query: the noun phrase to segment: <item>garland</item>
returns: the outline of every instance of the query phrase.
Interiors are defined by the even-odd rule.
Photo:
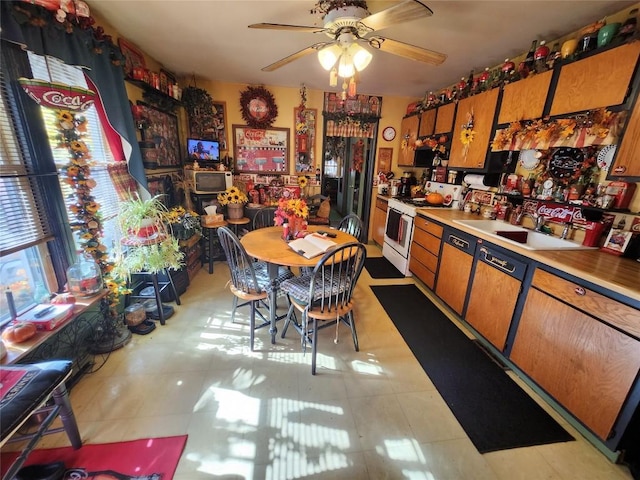
[[[108,259],[107,247],[101,241],[103,229],[99,211],[100,206],[90,192],[97,185],[95,180],[91,177],[90,163],[91,157],[88,147],[83,140],[86,134],[87,122],[86,118],[68,110],[58,110],[56,116],[56,125],[58,132],[56,148],[66,148],[70,155],[69,163],[62,167],[61,172],[65,177],[63,181],[72,188],[76,202],[70,206],[70,211],[75,217],[75,221],[69,222],[72,230],[78,232],[80,245],[84,251],[92,256],[100,268],[105,284],[109,290],[108,299],[112,315],[115,315],[115,308],[118,304],[120,294],[127,294],[128,290],[123,283],[117,282],[109,275],[114,266]]]
[[[347,125],[354,125],[363,130],[367,130],[370,126],[378,121],[380,117],[372,114],[356,113],[334,112],[322,112],[327,121],[334,121],[338,126]]]
[[[215,123],[214,106],[212,97],[206,90],[190,86],[183,90],[181,98],[187,112],[189,120],[189,127],[192,136],[204,139],[211,137],[211,132],[215,131],[214,125]]]
[[[246,90],[242,92],[240,97],[241,113],[244,120],[248,126],[257,129],[266,129],[270,127],[275,120],[278,114],[278,109],[273,96],[268,90],[261,86],[255,87],[248,86]],[[264,104],[266,111],[263,117],[257,118],[251,112],[252,103],[257,101]]]

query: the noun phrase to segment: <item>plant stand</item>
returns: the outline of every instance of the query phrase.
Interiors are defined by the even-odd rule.
[[[164,307],[162,303],[162,294],[168,289],[170,289],[172,293],[177,305],[181,304],[178,292],[171,276],[165,268],[164,272],[168,279],[166,282],[159,282],[157,273],[137,272],[140,274],[149,275],[151,281],[151,285],[148,285],[144,282],[138,285],[134,288],[130,298],[135,299],[147,299],[152,298],[148,295],[139,295],[144,286],[152,286],[156,303],[158,315],[158,319],[161,325],[165,325],[166,318],[164,312]]]

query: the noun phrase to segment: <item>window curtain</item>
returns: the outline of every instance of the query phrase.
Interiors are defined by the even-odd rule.
[[[142,187],[148,188],[140,151],[137,145],[136,132],[125,87],[121,53],[107,36],[102,35],[101,29],[89,27],[83,28],[69,22],[63,25],[58,22],[52,13],[43,8],[17,1],[8,2],[2,1],[0,7],[1,35],[3,39],[20,45],[40,55],[47,55],[55,57],[70,65],[75,65],[85,68],[86,75],[97,88],[100,96],[100,103],[107,117],[108,122],[120,137],[120,144],[113,148],[114,154],[121,151],[124,157],[119,160],[126,160],[131,174]]]
[[[377,122],[365,124],[366,128],[362,128],[362,124],[356,121],[346,120],[342,121],[328,120],[326,123],[326,136],[347,137],[374,138],[374,133],[376,129]]]

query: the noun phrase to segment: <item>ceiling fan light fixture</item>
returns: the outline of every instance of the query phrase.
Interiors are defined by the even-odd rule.
[[[323,69],[327,71],[331,70],[338,60],[343,50],[337,45],[332,45],[321,49],[318,52],[318,59]]]
[[[361,71],[365,69],[370,63],[372,58],[372,54],[367,50],[359,45],[354,44],[349,47],[349,49],[354,66],[357,71]]]
[[[343,78],[349,78],[353,76],[355,72],[355,67],[351,55],[350,56],[346,50],[342,55],[339,60],[338,69],[338,75]]]

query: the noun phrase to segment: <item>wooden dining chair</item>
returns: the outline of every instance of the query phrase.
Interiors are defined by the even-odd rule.
[[[250,305],[250,346],[252,351],[254,350],[255,330],[270,325],[269,320],[257,309],[261,303],[271,308],[266,302],[268,299],[271,288],[278,288],[281,282],[293,277],[291,271],[284,267],[279,267],[277,277],[273,280],[269,278],[268,266],[267,262],[257,261],[248,255],[238,238],[228,227],[219,227],[218,234],[221,245],[225,253],[231,277],[230,289],[234,296],[232,315],[233,322],[236,309],[246,305]],[[261,317],[262,322],[256,326],[256,314]],[[245,302],[238,305],[238,300]]]
[[[363,223],[361,219],[355,214],[350,214],[341,219],[337,229],[350,234],[356,238],[360,242],[364,241],[362,237],[363,231]]]
[[[281,336],[284,338],[290,323],[300,333],[303,350],[306,350],[306,345],[310,342],[312,349],[311,368],[312,374],[316,375],[316,363],[318,330],[336,325],[336,343],[338,339],[339,324],[343,323],[350,328],[355,350],[359,352],[359,347],[353,311],[354,305],[352,297],[366,257],[366,249],[363,243],[351,242],[339,246],[329,251],[319,260],[311,273],[284,281],[279,288],[290,297],[291,304]],[[297,321],[295,310],[301,312],[301,321]]]
[[[252,228],[254,230],[262,228],[274,226],[274,210],[270,208],[264,208],[257,212],[253,219]]]

